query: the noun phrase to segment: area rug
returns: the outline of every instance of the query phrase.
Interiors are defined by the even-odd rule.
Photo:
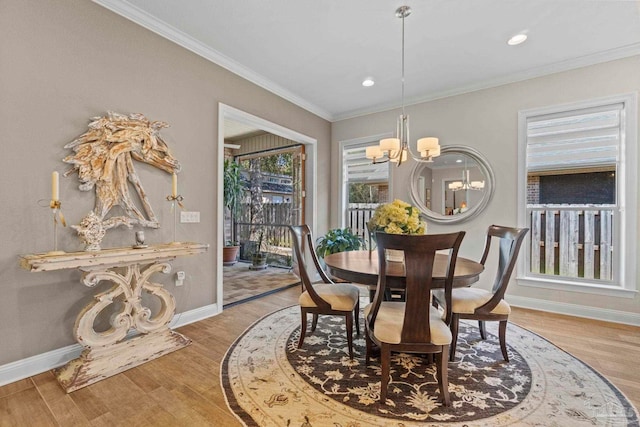
[[[348,358],[344,321],[343,317],[321,316],[316,331],[307,335],[302,349],[297,348],[300,326],[300,307],[294,306],[267,315],[247,330],[228,350],[221,367],[221,379],[229,408],[245,426],[363,427],[368,426],[390,426],[403,427],[433,425],[462,426],[495,426],[512,425],[535,426],[577,426],[581,425],[638,426],[638,412],[616,387],[587,365],[532,332],[512,324],[508,326],[507,337],[510,363],[503,362],[497,337],[488,323],[487,340],[480,340],[476,323],[461,322],[455,362],[449,363],[449,389],[453,406],[443,407],[438,401],[439,395],[434,366],[424,357],[400,353],[393,356],[388,398],[385,404],[379,404],[380,382],[379,360],[373,359],[369,367],[364,364],[364,336],[356,337],[354,344],[354,360]]]

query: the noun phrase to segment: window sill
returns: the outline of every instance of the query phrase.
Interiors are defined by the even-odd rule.
[[[597,284],[590,284],[574,282],[555,280],[527,277],[518,277],[517,280],[518,285],[532,287],[566,291],[573,292],[585,293],[616,297],[621,298],[635,298],[639,291],[633,289],[623,288],[616,286],[609,286]]]

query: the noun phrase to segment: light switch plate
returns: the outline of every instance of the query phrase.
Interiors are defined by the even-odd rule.
[[[200,221],[200,212],[196,211],[181,211],[180,214],[180,222],[183,223],[199,223]]]

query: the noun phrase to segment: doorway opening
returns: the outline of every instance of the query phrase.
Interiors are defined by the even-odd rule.
[[[220,135],[225,147],[220,144],[220,169],[225,159],[233,161],[239,164],[243,190],[238,214],[232,220],[224,209],[220,209],[219,234],[224,242],[233,241],[240,247],[238,262],[233,265],[222,264],[222,250],[218,249],[218,287],[217,296],[219,311],[243,301],[247,301],[299,283],[299,279],[291,272],[291,238],[288,226],[306,223],[312,225],[315,211],[315,202],[312,198],[315,193],[315,140],[295,132],[221,104],[220,109]],[[258,259],[264,256],[266,267],[261,267]],[[221,179],[218,193],[220,201],[222,183]]]
[[[264,254],[266,263],[261,265],[284,267],[292,267],[292,245],[289,226],[304,224],[304,146],[300,144],[250,153],[234,156],[240,167],[241,180],[244,188],[244,195],[241,199],[239,212],[233,220],[233,235],[240,247],[239,260],[245,262],[253,262],[256,254]],[[254,263],[253,270],[263,269]],[[284,139],[283,143],[291,142]]]

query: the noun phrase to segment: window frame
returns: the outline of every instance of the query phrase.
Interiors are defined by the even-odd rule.
[[[616,167],[618,171],[616,185],[617,206],[618,214],[614,223],[614,250],[616,250],[613,267],[614,273],[614,280],[612,284],[599,283],[578,278],[574,279],[544,275],[536,275],[530,272],[531,234],[527,235],[526,243],[523,247],[523,256],[519,258],[516,281],[519,285],[557,290],[595,294],[627,298],[634,298],[639,290],[636,276],[637,230],[637,201],[638,133],[637,129],[638,121],[637,93],[630,93],[559,105],[522,110],[518,114],[518,166],[517,211],[518,223],[522,226],[530,227],[530,219],[527,214],[527,122],[530,117],[560,113],[618,103],[622,103],[620,150]]]
[[[344,170],[344,150],[352,148],[361,147],[378,144],[381,139],[391,137],[392,133],[385,133],[376,135],[340,141],[339,146],[338,196],[339,227],[343,228],[347,226],[347,219],[348,191],[346,191],[346,184]],[[387,166],[389,167],[388,176],[388,184],[390,192],[392,187],[393,175],[390,168],[391,162],[387,162]]]

